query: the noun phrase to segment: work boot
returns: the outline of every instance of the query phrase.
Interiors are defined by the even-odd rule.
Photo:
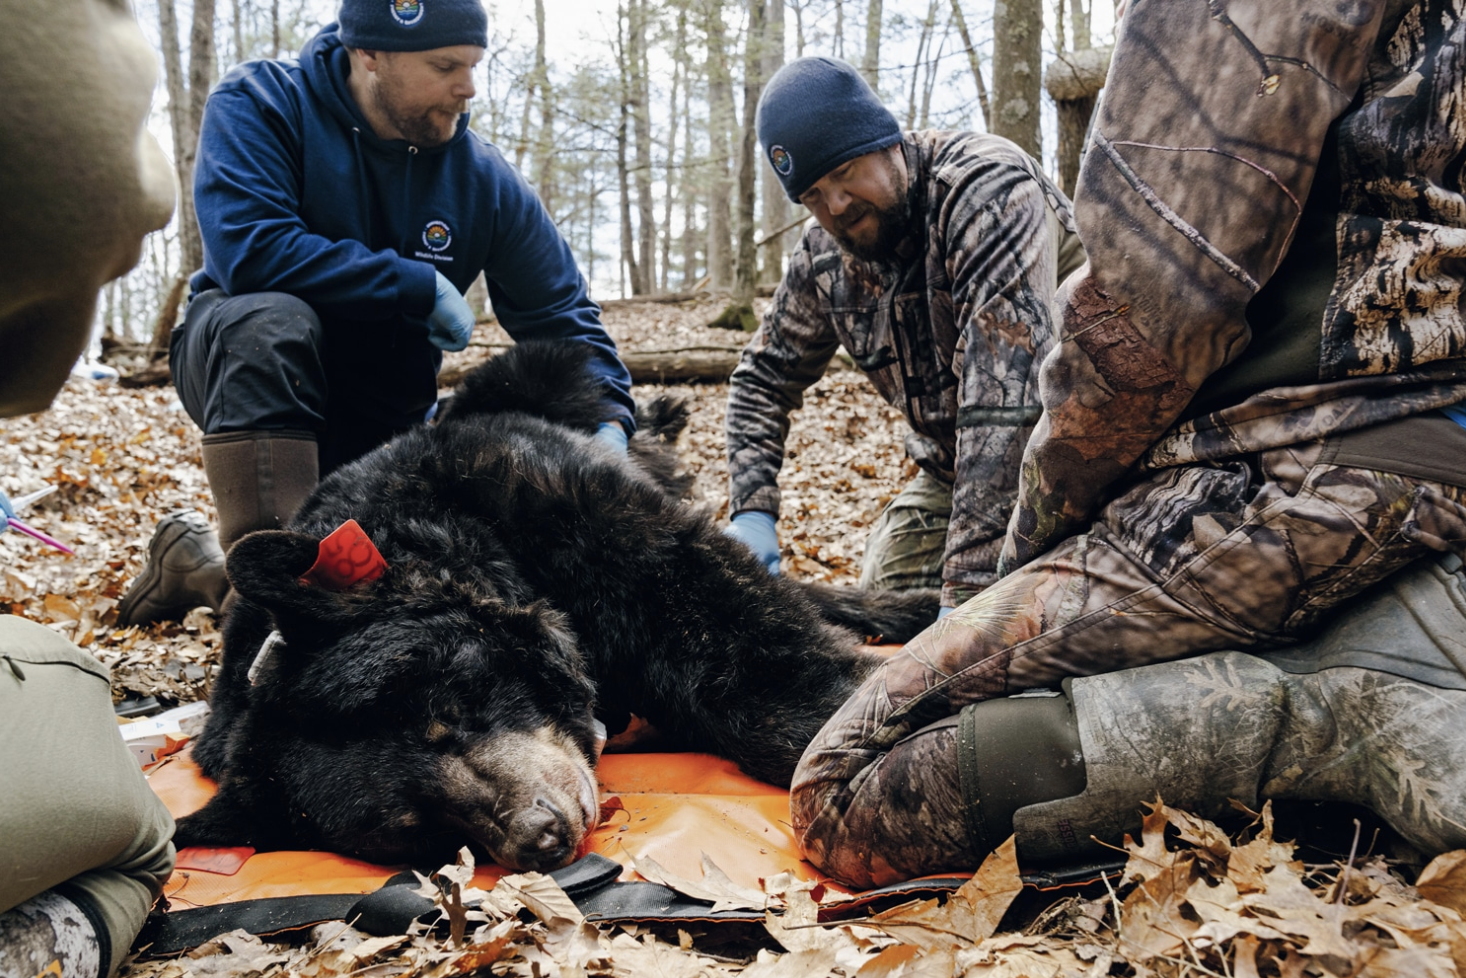
[[[1081,748],[1086,786],[1078,795],[1022,806],[1011,818],[1021,856],[1033,860],[1065,860],[1088,854],[1090,836],[1112,842],[1139,831],[1141,804],[1160,795],[1167,804],[1211,819],[1227,814],[1233,799],[1255,810],[1267,799],[1355,803],[1371,809],[1426,856],[1466,846],[1466,624],[1466,581],[1459,558],[1450,556],[1420,563],[1365,593],[1318,637],[1288,649],[1260,655],[1225,652],[1069,681],[1065,686]]]
[[[230,587],[225,572],[225,554],[214,531],[202,514],[191,510],[181,510],[164,516],[157,526],[148,547],[148,559],[143,571],[119,602],[118,626],[140,625],[179,617],[195,607],[205,606],[218,611]]]
[[[204,436],[202,450],[204,467],[219,516],[220,532],[216,535],[202,515],[189,511],[174,513],[160,521],[149,547],[149,563],[119,604],[119,624],[125,626],[175,618],[202,604],[220,612],[230,589],[225,570],[225,551],[239,538],[258,529],[280,529],[309,496],[318,481],[317,443],[313,435],[301,432],[273,431],[265,432],[236,432]]]

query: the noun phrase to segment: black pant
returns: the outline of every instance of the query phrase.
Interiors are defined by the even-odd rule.
[[[192,297],[183,322],[172,331],[170,349],[172,377],[184,407],[206,435],[243,431],[310,431],[317,436],[322,476],[422,421],[437,397],[436,375],[442,356],[428,341],[425,330],[396,320],[370,323],[323,320],[308,303],[284,293],[258,293],[231,297],[216,288]]]

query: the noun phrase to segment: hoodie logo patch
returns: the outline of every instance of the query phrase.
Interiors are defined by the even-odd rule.
[[[424,11],[424,0],[389,0],[392,16],[403,26],[410,27],[416,25],[422,18]]]
[[[769,152],[771,164],[777,173],[783,176],[788,176],[792,172],[793,166],[792,156],[784,147],[776,145],[771,148]]]
[[[426,225],[422,237],[423,243],[431,252],[438,253],[443,251],[451,244],[452,238],[451,230],[447,224],[440,220],[432,220]]]

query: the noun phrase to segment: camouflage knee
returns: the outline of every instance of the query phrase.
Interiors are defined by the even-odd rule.
[[[926,473],[921,471],[884,509],[867,539],[859,584],[864,588],[878,589],[939,588],[943,585],[943,568],[952,504],[952,489]]]

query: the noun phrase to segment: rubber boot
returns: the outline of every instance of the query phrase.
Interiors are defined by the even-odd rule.
[[[84,894],[70,892],[64,895],[56,890],[49,890],[0,914],[0,976],[45,976],[52,978],[106,978],[111,969],[113,956],[110,938],[100,913]]]
[[[188,510],[172,513],[159,522],[149,546],[147,565],[119,604],[118,625],[125,626],[174,619],[201,605],[219,612],[230,590],[225,570],[225,550],[240,537],[255,530],[280,528],[309,496],[318,481],[317,445],[313,435],[288,432],[240,432],[205,436],[202,449],[204,466],[219,516],[220,530],[216,535],[202,514]]]
[[[1038,862],[1083,858],[1092,852],[1091,836],[1113,843],[1139,831],[1141,804],[1160,795],[1167,804],[1213,819],[1228,812],[1233,799],[1255,810],[1265,798],[1345,802],[1369,807],[1427,857],[1466,844],[1466,679],[1458,665],[1466,661],[1466,579],[1455,556],[1416,565],[1364,595],[1316,639],[1267,657],[1230,651],[1071,681],[1065,685],[1083,758],[1086,788],[1077,795],[1020,807],[1011,818],[1021,857]]]

